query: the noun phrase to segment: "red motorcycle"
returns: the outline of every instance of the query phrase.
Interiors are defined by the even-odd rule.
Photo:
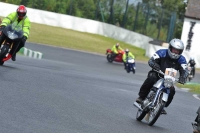
[[[107,49],[106,52],[108,62],[112,63],[113,61],[118,62],[123,62],[122,55],[123,57],[124,51],[122,50],[118,50],[118,54],[119,53],[114,59],[114,61],[112,55],[113,55],[113,51],[112,53],[111,49]]]
[[[24,36],[23,35],[22,27],[17,25],[17,23],[14,23],[12,24],[7,25],[1,33],[5,35],[5,40],[4,38],[2,45],[1,43],[0,54],[0,65],[3,65],[5,61],[9,60],[12,56],[11,50],[15,51],[19,44],[20,43],[16,43],[22,40],[20,39]]]

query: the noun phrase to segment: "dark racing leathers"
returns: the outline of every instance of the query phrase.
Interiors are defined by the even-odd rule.
[[[195,120],[197,128],[196,126],[196,129],[194,129],[193,133],[200,133],[200,106],[199,109],[197,111],[197,116]]]
[[[154,69],[160,70],[163,72],[165,72],[165,69],[168,68],[173,68],[177,70],[179,70],[180,74],[180,79],[185,80],[185,82],[188,75],[188,71],[186,70],[187,64],[185,57],[181,55],[178,59],[171,59],[168,54],[168,50],[166,49],[161,49],[163,50],[158,50],[148,62],[150,67],[151,67]],[[150,90],[153,86],[159,79],[158,73],[152,70],[148,72],[147,79],[146,79],[140,89],[139,94],[139,95],[141,99],[145,99],[148,94]],[[175,95],[175,89],[176,88],[172,87],[170,88],[170,92],[168,100],[165,106],[168,107],[172,100],[174,95]],[[184,84],[184,81],[180,81],[183,82]],[[162,77],[161,74],[160,76]]]

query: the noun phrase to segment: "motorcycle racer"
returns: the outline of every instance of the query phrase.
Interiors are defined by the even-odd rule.
[[[182,55],[181,55],[184,49],[184,45],[182,41],[178,39],[173,39],[169,42],[169,46],[168,49],[163,49],[159,50],[152,56],[148,62],[149,66],[153,69],[164,72],[166,68],[173,68],[177,70],[179,70],[180,75],[179,79],[179,83],[183,84],[186,82],[188,74],[187,65],[187,63],[185,57]],[[136,102],[141,103],[147,96],[150,90],[156,82],[160,79],[156,71],[150,70],[147,76],[147,78],[142,85],[138,94],[139,94],[139,96],[136,100]],[[170,88],[170,92],[167,103],[166,103],[165,107],[168,107],[172,100],[175,94],[175,89],[176,88],[172,87]],[[167,114],[168,113],[164,110],[160,113],[165,114]]]
[[[126,69],[126,65],[127,63],[128,57],[130,57],[134,59],[135,59],[135,56],[130,52],[128,48],[125,50],[125,52],[122,57],[123,59],[124,65],[124,69]]]
[[[14,12],[10,13],[7,17],[3,19],[1,24],[0,27],[0,46],[5,38],[5,36],[6,35],[2,34],[3,29],[8,25],[13,23],[17,23],[18,25],[22,27],[24,33],[23,34],[23,38],[22,36],[21,42],[17,42],[19,43],[19,46],[17,48],[13,48],[11,51],[12,55],[12,60],[15,61],[16,59],[16,54],[21,48],[25,46],[25,43],[27,39],[29,36],[30,25],[30,21],[26,14],[27,12],[26,7],[24,5],[20,5],[17,9],[16,12]]]
[[[118,51],[119,50],[123,50],[120,46],[120,44],[118,43],[114,45],[113,46],[111,50],[112,52],[112,59],[114,60],[115,57],[119,54]]]
[[[188,63],[189,65],[189,66],[193,68],[192,70],[193,74],[192,72],[194,78],[195,74],[195,67],[196,63],[193,57],[191,57]]]

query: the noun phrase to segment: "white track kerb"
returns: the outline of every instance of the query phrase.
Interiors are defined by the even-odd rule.
[[[42,59],[43,55],[43,53],[36,51],[30,50],[32,49],[28,49],[24,47],[20,49],[19,53],[20,53],[26,56],[37,59]]]

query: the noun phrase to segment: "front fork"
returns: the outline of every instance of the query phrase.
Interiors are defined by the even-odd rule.
[[[135,63],[130,64],[133,66],[131,66],[133,69],[137,69],[135,67]],[[128,67],[129,65],[129,63],[126,63],[126,67]]]
[[[13,46],[13,42],[11,42],[11,46],[9,42],[6,42],[6,40],[4,40],[1,46],[0,51],[1,53],[1,49],[5,46],[3,45],[10,45],[9,50],[8,48],[8,53],[6,54],[6,58],[8,56]]]
[[[164,89],[163,87],[159,89],[156,91],[156,94],[152,103],[152,107],[154,107],[159,99],[160,99],[161,95],[162,94],[164,94],[162,96],[162,100],[166,102],[168,101],[168,96],[170,92],[170,90],[169,89],[165,89],[168,91],[166,92],[161,91]],[[162,93],[162,92],[163,92],[164,93]]]

